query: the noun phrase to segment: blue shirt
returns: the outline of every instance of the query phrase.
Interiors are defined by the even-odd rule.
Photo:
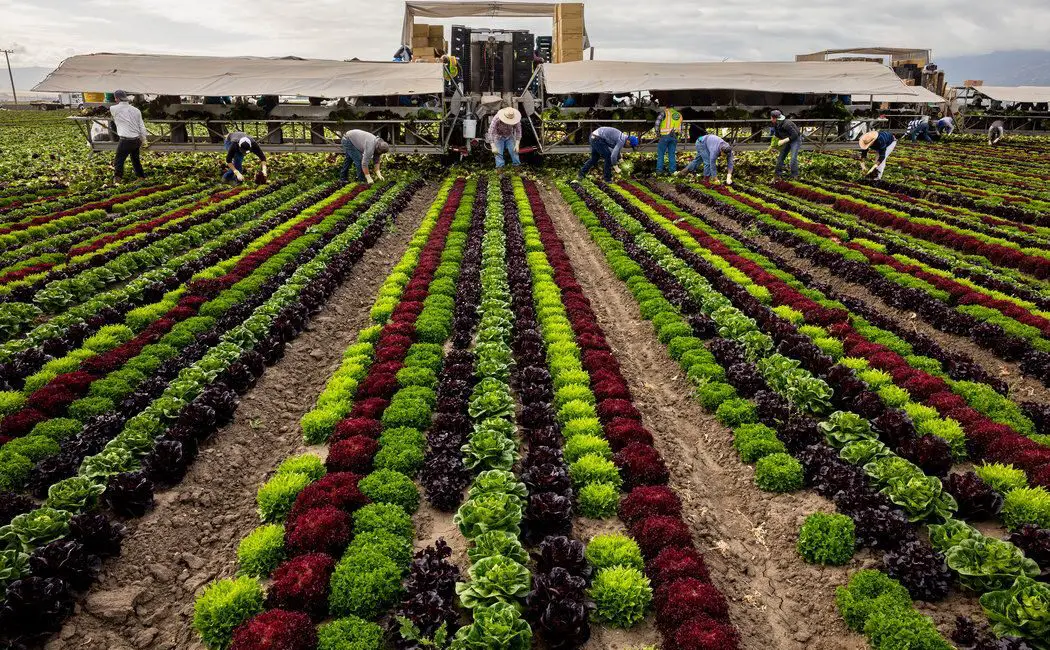
[[[613,164],[617,164],[620,158],[623,148],[627,141],[628,136],[617,129],[612,127],[600,127],[590,134],[592,138],[599,139],[607,143],[612,150],[611,159]]]
[[[882,130],[876,139],[868,150],[864,150],[863,155],[865,158],[870,150],[878,153],[878,162],[882,162],[886,156],[886,151],[890,144],[896,141],[895,137],[889,130]]]

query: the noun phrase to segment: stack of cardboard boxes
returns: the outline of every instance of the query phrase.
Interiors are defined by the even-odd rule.
[[[584,3],[560,3],[556,5],[554,23],[554,49],[552,58],[554,63],[561,63],[583,60],[584,30]]]
[[[414,60],[422,62],[437,62],[440,53],[448,53],[448,43],[444,39],[444,28],[440,25],[427,25],[416,23],[413,28],[412,48]]]

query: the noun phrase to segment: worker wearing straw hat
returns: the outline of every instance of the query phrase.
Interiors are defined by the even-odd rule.
[[[882,131],[870,131],[862,135],[859,140],[859,146],[861,150],[861,168],[865,169],[864,160],[869,152],[873,150],[877,153],[878,158],[875,164],[864,173],[866,177],[877,171],[876,179],[881,179],[885,169],[886,161],[897,145],[897,139],[890,131],[884,130]]]
[[[520,141],[522,137],[521,114],[518,110],[512,107],[506,107],[499,110],[491,120],[487,135],[487,139],[490,144],[492,152],[495,156],[496,169],[501,169],[506,165],[505,153],[509,155],[512,165],[516,167],[520,165],[519,152]]]

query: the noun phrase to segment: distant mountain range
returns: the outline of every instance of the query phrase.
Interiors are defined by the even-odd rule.
[[[986,85],[1009,86],[1029,85],[1050,86],[1050,50],[1018,50],[1014,51],[998,51],[986,54],[949,57],[935,57],[935,61],[945,72],[950,84],[959,86],[966,80],[983,80]]]

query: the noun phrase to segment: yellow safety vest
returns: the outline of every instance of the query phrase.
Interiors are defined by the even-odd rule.
[[[660,127],[660,135],[668,135],[672,133],[679,132],[681,128],[683,120],[681,113],[675,110],[666,110]]]
[[[451,80],[457,78],[459,74],[458,58],[454,56],[450,55],[449,60],[444,69],[444,75],[446,80]]]

